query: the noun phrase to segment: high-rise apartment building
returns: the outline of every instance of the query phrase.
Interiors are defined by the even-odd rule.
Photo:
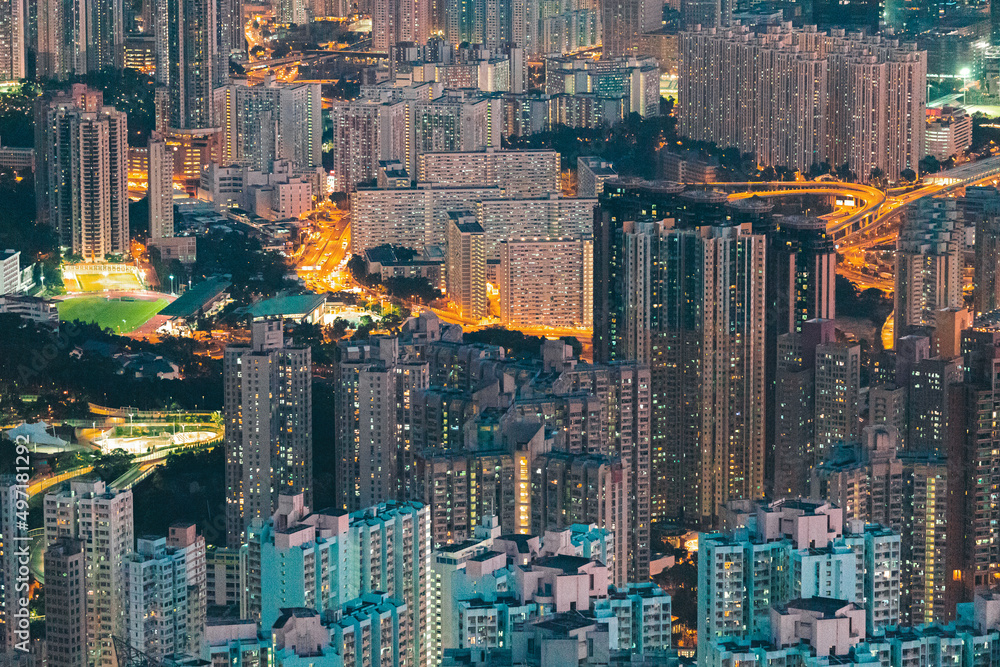
[[[410,174],[418,173],[417,161],[420,155],[427,153],[480,151],[491,147],[499,148],[501,144],[501,116],[497,99],[466,91],[446,91],[441,95],[428,100],[415,100],[407,103],[410,134],[406,167]]]
[[[203,170],[213,162],[218,162],[222,147],[222,133],[219,128],[197,129],[176,129],[169,127],[161,132],[167,147],[174,155],[174,180],[184,185],[185,189],[191,196],[195,195]]]
[[[5,0],[0,6],[0,80],[7,81],[15,81],[26,77],[26,51],[28,28],[27,4],[25,0]]]
[[[946,458],[933,454],[918,454],[902,455],[903,476],[903,512],[904,522],[902,530],[903,580],[903,593],[902,606],[904,617],[914,625],[949,622],[955,618],[959,592],[951,566],[958,560],[952,551],[960,548],[957,536],[949,536],[949,507],[961,502],[957,497],[952,497],[949,491],[949,466]]]
[[[605,181],[616,179],[618,175],[612,164],[599,157],[591,156],[579,156],[577,162],[577,196],[584,198],[596,198],[603,194]]]
[[[478,88],[481,92],[494,93],[502,92],[524,93],[527,70],[524,58],[525,50],[507,43],[497,46],[487,46],[481,43],[455,45],[445,42],[439,37],[432,37],[424,47],[404,42],[390,48],[390,78],[398,82],[419,83],[434,82],[442,85],[444,89]]]
[[[409,86],[397,87],[385,85],[363,86],[360,99],[335,103],[332,108],[334,168],[337,190],[350,191],[359,183],[376,178],[380,160],[403,162],[403,170],[414,179],[418,173],[418,158],[425,153],[458,152],[479,152],[492,147],[499,148],[501,143],[502,117],[500,100],[467,90],[446,90],[438,83],[416,82]]]
[[[961,572],[962,533],[944,530],[950,518],[958,518],[955,509],[961,502],[960,497],[949,495],[949,464],[944,453],[902,451],[896,427],[886,424],[866,427],[861,443],[840,445],[812,471],[810,497],[816,500],[825,500],[843,509],[845,520],[855,520],[887,526],[901,535],[901,591],[900,615],[904,621],[914,624],[947,622],[954,619],[957,603],[961,598],[961,576],[955,578],[954,571]]]
[[[368,345],[341,345],[338,349],[334,373],[335,399],[335,444],[338,462],[337,471],[338,507],[350,511],[357,511],[402,496],[413,497],[404,490],[410,485],[414,452],[410,445],[409,423],[403,423],[418,390],[426,388],[428,380],[426,366],[420,362],[410,364],[400,351],[397,339],[380,337]]]
[[[312,493],[312,376],[310,347],[286,347],[281,320],[252,322],[250,346],[227,346],[224,357],[224,416],[226,427],[227,541],[232,548],[242,544],[245,529],[254,518],[270,516],[277,506],[278,496],[283,493],[302,493],[308,501]]]
[[[448,230],[446,258],[447,293],[449,298],[458,306],[460,317],[474,321],[480,321],[488,315],[488,305],[486,279],[486,260],[485,233],[473,215],[467,212],[455,212]]]
[[[532,490],[532,529],[538,533],[565,529],[575,524],[591,524],[615,531],[616,540],[621,538],[617,545],[614,561],[608,564],[616,570],[613,576],[617,580],[633,570],[627,566],[628,541],[630,510],[628,499],[630,495],[629,466],[618,459],[596,454],[577,454],[561,451],[551,451],[538,455],[532,462],[531,486]]]
[[[92,664],[88,656],[88,586],[87,582],[88,560],[85,542],[69,537],[61,537],[47,547],[44,554],[44,569],[50,578],[46,586],[45,603],[46,629],[46,661],[54,667],[85,667]]]
[[[539,18],[540,8],[537,3],[525,2],[521,0],[433,0],[432,13],[436,15],[437,28],[443,33],[446,41],[452,45],[458,45],[464,42],[483,45],[490,49],[497,49],[506,45],[524,48],[530,39],[532,21]],[[533,34],[537,36],[537,27]]]
[[[230,620],[222,619],[207,626],[206,631],[206,645],[202,653],[202,659],[213,665],[225,663],[234,667],[267,667],[271,662],[271,636],[265,637],[257,622],[251,619]]]
[[[420,45],[426,43],[431,33],[430,0],[372,0],[372,47],[377,52],[388,54],[391,47],[400,42],[410,42]]]
[[[499,259],[501,255],[501,241],[513,239],[584,239],[592,234],[593,208],[597,203],[595,199],[549,196],[535,199],[523,198],[489,199],[484,198],[474,204],[477,218],[487,234],[487,255],[489,259]]]
[[[801,331],[803,322],[814,319],[835,319],[836,315],[836,250],[833,240],[826,232],[826,222],[822,219],[794,216],[775,216],[773,241],[769,246],[768,268],[773,270],[769,278],[769,283],[774,282],[776,290],[777,321],[774,328],[778,334]]]
[[[579,94],[592,94],[601,99],[620,100],[625,114],[637,113],[645,118],[660,115],[659,79],[661,70],[656,59],[650,56],[630,57],[606,57],[601,60],[577,57],[546,57],[545,62],[545,93],[558,99]]]
[[[914,333],[922,333],[935,326],[935,312],[942,309],[957,308],[963,306],[962,287],[962,275],[964,239],[961,218],[954,199],[922,199],[906,209],[905,218],[896,246],[896,263],[894,301],[894,331],[896,340]]]
[[[431,646],[430,625],[427,604],[432,552],[431,530],[429,508],[417,502],[388,502],[351,514],[349,533],[352,546],[360,557],[355,572],[360,574],[359,579],[348,582],[350,598],[381,591],[406,605],[406,627],[411,641],[402,647],[404,665],[428,666]]]
[[[599,210],[594,226],[601,259],[609,264],[595,269],[595,297],[600,293],[610,312],[595,318],[595,338],[605,339],[598,359],[635,359],[650,366],[652,377],[652,513],[654,520],[670,518],[693,524],[713,524],[721,506],[732,499],[762,497],[764,492],[764,396],[765,238],[739,226],[703,226],[696,229],[674,229],[671,222],[633,222],[630,218]]]
[[[861,443],[842,444],[833,450],[826,460],[820,462],[811,472],[809,497],[816,500],[825,500],[842,509],[845,520],[857,519],[869,523],[877,523],[901,533],[904,524],[903,503],[904,481],[903,475],[904,465],[897,456],[899,441],[896,429],[888,425],[876,425],[865,428]]]
[[[203,129],[213,127],[213,90],[218,83],[216,70],[219,65],[216,49],[220,38],[217,31],[218,0],[158,0],[153,14],[157,60],[156,73],[157,83],[169,89],[169,124],[172,129]],[[236,22],[242,26],[242,16]]]
[[[603,41],[603,57],[608,58],[638,54],[642,34],[656,30],[661,26],[662,8],[657,3],[646,0],[616,0],[600,3]]]
[[[474,647],[487,650],[508,649],[517,641],[513,635],[524,622],[559,619],[561,613],[591,615],[608,624],[611,648],[622,653],[663,656],[669,647],[670,597],[652,582],[625,584],[614,581],[614,534],[595,525],[578,524],[563,530],[547,530],[543,535],[523,536],[502,535],[495,517],[485,516],[470,540],[438,548],[433,556],[429,604],[435,665],[449,649]]]
[[[25,66],[23,54],[27,32],[31,25],[24,7],[37,15],[37,76],[65,80],[76,74],[84,74],[108,68],[121,69],[125,63],[125,20],[123,3],[115,0],[101,0],[85,3],[71,3],[42,0],[36,4],[26,3],[18,7],[16,2],[10,4],[10,34],[12,38],[21,34],[21,69]],[[11,49],[6,51],[13,67],[18,59],[17,46],[11,41]],[[17,12],[22,26],[17,25]]]
[[[220,160],[223,166],[242,165],[261,171],[269,171],[276,160],[287,160],[300,170],[314,168],[322,165],[322,134],[320,84],[280,84],[269,78],[263,84],[249,85],[245,80],[214,89],[214,125],[223,131],[223,139]]]
[[[316,659],[317,646],[337,664],[382,665],[389,667],[429,667],[430,641],[428,616],[431,544],[427,508],[417,503],[386,503],[350,515],[337,511],[310,512],[301,494],[281,496],[276,513],[269,519],[255,519],[250,529],[247,560],[249,609],[252,627],[271,628],[275,657],[288,665],[291,653]],[[209,638],[213,650],[220,643],[211,636],[217,627],[209,626]],[[310,618],[311,631],[298,624]],[[321,625],[319,608],[324,610]]]
[[[262,627],[271,627],[280,615],[282,607],[322,609],[337,609],[347,602],[348,582],[350,576],[349,559],[353,556],[348,539],[349,522],[347,513],[311,513],[301,494],[279,496],[277,508],[271,518],[256,518],[249,528],[247,563],[248,609],[249,617],[259,621]],[[282,573],[281,577],[272,576],[278,572]]]
[[[950,547],[947,552],[955,560],[948,566],[953,572],[952,581],[961,582],[963,599],[968,600],[976,589],[988,586],[1000,576],[1000,541],[997,534],[1000,523],[1000,507],[992,498],[994,491],[1000,483],[1000,447],[992,416],[1000,407],[1000,328],[993,321],[982,321],[964,333],[962,344],[965,374],[964,381],[953,388],[949,397],[948,424],[948,455],[949,471],[954,470],[948,477],[950,498],[955,500],[957,507],[949,506],[948,527],[957,525],[966,527],[961,533],[962,547]]]
[[[407,152],[406,144],[408,133],[405,104],[401,102],[381,102],[372,98],[347,101],[335,101],[329,111],[332,127],[334,189],[338,191],[353,191],[358,184],[375,179],[378,174],[379,162],[383,160],[404,160]]]
[[[239,618],[248,617],[247,580],[247,550],[243,548],[232,548],[208,546],[206,550],[206,606],[231,607],[239,610]]]
[[[963,380],[963,366],[961,358],[943,358],[937,356],[916,361],[909,368],[906,380],[907,398],[905,417],[907,427],[904,442],[906,451],[916,453],[931,453],[943,455],[949,450],[948,433],[949,420],[954,417],[948,406],[956,392],[955,385]]]
[[[124,68],[125,34],[124,3],[118,0],[98,0],[77,5],[77,19],[81,27],[81,34],[85,35],[85,57],[88,72],[96,72],[107,68],[120,69]]]
[[[218,64],[214,74],[215,86],[225,85],[229,80],[229,62],[231,57],[240,60],[246,57],[246,44],[243,8],[243,0],[218,0],[216,24],[217,42],[216,51]]]
[[[149,239],[170,238],[174,236],[173,172],[174,168],[174,152],[168,148],[162,136],[155,132],[150,135],[148,146],[148,159],[147,200],[149,208]]]
[[[45,0],[38,2],[36,76],[41,79],[52,79],[63,82],[76,74],[86,73],[87,69],[85,60],[81,60],[81,55],[77,46],[77,36],[79,29],[77,15],[72,4],[66,3],[61,0]]]
[[[206,619],[206,570],[204,537],[197,535],[194,524],[171,526],[169,537],[149,537],[139,538],[134,552],[127,557],[125,562],[127,638],[130,645],[157,659],[177,654],[201,655]]]
[[[307,3],[302,0],[280,0],[275,3],[277,20],[282,23],[290,23],[301,24],[308,23],[311,18],[307,10]]]
[[[716,28],[730,26],[732,22],[732,14],[734,10],[734,3],[729,0],[684,0],[680,4],[682,23],[683,27],[688,30],[695,30],[699,26],[703,28]]]
[[[869,415],[868,420],[870,425],[885,424],[895,427],[900,436],[901,440],[905,438],[907,427],[905,416],[906,412],[907,392],[905,387],[899,387],[892,384],[882,385],[873,384],[869,388]]]
[[[419,185],[412,187],[384,187],[359,189],[351,199],[352,215],[352,251],[356,253],[387,243],[409,247],[421,251],[431,245],[445,247],[452,212],[471,210],[485,233],[487,260],[500,260],[500,242],[513,238],[566,238],[579,240],[592,234],[594,200],[549,195],[542,198],[508,198],[504,189],[489,186],[445,187]]]
[[[358,588],[350,590],[358,595],[381,591],[406,605],[411,643],[404,647],[406,665],[427,665],[430,651],[430,626],[426,604],[432,552],[430,514],[426,506],[413,502],[388,502],[351,514],[350,540],[360,555]]]
[[[564,54],[575,53],[589,49],[601,43],[602,32],[601,19],[601,5],[596,2],[568,3],[556,3],[528,2],[525,5],[524,47],[527,54],[532,57],[540,57],[553,54]]]
[[[678,50],[681,55],[678,97],[679,130],[686,136],[754,153],[761,165],[785,165],[805,172],[815,163],[845,164],[864,182],[878,169],[893,182],[905,168],[916,170],[924,150],[926,55],[911,45],[834,30],[827,35],[812,28],[794,29],[786,23],[755,34],[749,26],[709,27],[682,33]],[[755,109],[751,114],[740,111],[746,104]]]
[[[498,286],[500,297],[500,319],[505,327],[523,327],[590,328],[593,323],[593,242],[589,237],[575,238],[510,238],[500,241],[500,266],[498,272]]]
[[[874,633],[864,626],[865,604],[824,597],[792,600],[771,608],[761,633],[755,636],[748,633],[710,644],[700,660],[713,667],[747,661],[766,667],[776,667],[791,663],[815,667],[824,663],[862,665],[877,660],[888,667],[903,667],[929,658],[931,662],[957,662],[968,659],[990,663],[993,642],[1000,634],[995,614],[1000,603],[995,593],[981,592],[967,605],[968,611],[953,624],[915,625]]]
[[[365,344],[347,341],[340,344],[334,369],[338,506],[350,510],[375,497],[417,499],[428,507],[435,544],[458,543],[468,538],[484,515],[496,516],[504,533],[531,535],[585,520],[615,534],[614,581],[646,580],[650,549],[650,383],[648,367],[633,363],[598,365],[576,363],[564,342],[550,341],[543,346],[541,360],[529,363],[540,372],[537,378],[519,387],[510,385],[511,372],[521,376],[526,362],[507,361],[500,347],[461,344],[456,327],[442,327],[435,317],[422,316],[397,338],[377,337]],[[550,482],[566,492],[561,494],[548,486]]]
[[[848,164],[851,171],[864,182],[879,170],[891,181],[898,180],[902,171],[908,169],[917,171],[925,150],[927,53],[917,50],[916,44],[886,39],[861,41],[858,31],[846,35],[844,29],[834,29],[824,44],[829,65],[830,103],[827,119],[829,125],[827,158],[832,165]]]
[[[812,365],[805,362],[814,360],[814,355],[803,354],[801,342],[796,334],[786,334],[778,338],[775,374],[774,406],[769,410],[773,416],[769,436],[772,446],[769,452],[771,475],[771,491],[776,498],[792,498],[804,495],[810,470],[816,462],[815,429],[815,373]]]
[[[993,214],[977,216],[975,222],[975,251],[973,305],[973,315],[980,316],[1000,309],[1000,215]]]
[[[712,645],[738,639],[768,639],[772,608],[800,599],[831,598],[854,603],[864,610],[861,618],[869,633],[884,631],[900,622],[900,535],[875,524],[844,520],[842,509],[821,501],[788,500],[762,506],[740,503],[730,529],[717,533],[704,533],[699,536],[698,565],[698,651],[706,656]]]
[[[859,399],[861,386],[860,373],[861,369],[860,348],[857,344],[831,342],[815,346],[815,425],[817,453],[821,458],[836,443],[856,441],[860,435]]]
[[[278,158],[289,161],[300,169],[322,167],[322,137],[323,131],[321,85],[313,83],[293,84],[282,85],[278,93],[278,108],[279,112],[278,125],[279,136],[278,145]]]
[[[781,401],[797,401],[800,405],[790,421],[776,422],[778,379],[779,350],[778,339],[783,334],[801,332],[804,322],[814,319],[835,319],[836,250],[832,238],[826,234],[826,221],[812,217],[771,215],[771,206],[762,211],[756,207],[742,206],[735,209],[736,217],[745,216],[755,229],[765,233],[767,241],[767,268],[766,295],[768,306],[768,320],[765,328],[766,344],[766,391],[765,398],[767,463],[765,485],[770,493],[781,487],[783,493],[789,492],[788,478],[775,487],[777,439],[780,431],[788,438],[787,430],[813,423],[813,409],[804,405],[802,401],[811,401],[813,397],[800,394],[801,389],[790,387],[788,382],[796,383],[812,371],[808,368],[788,369],[782,378],[784,394]],[[800,436],[793,436],[792,441],[804,442]]]
[[[98,261],[112,253],[128,255],[130,251],[127,188],[128,166],[127,115],[103,104],[103,94],[76,83],[69,92],[40,97],[36,107],[36,145],[45,147],[37,153],[36,182],[36,202],[39,220],[52,226],[61,244],[88,261]]]
[[[503,198],[503,191],[498,188],[388,188],[373,189],[365,188],[357,191],[351,198],[352,225],[351,250],[358,255],[367,249],[388,243],[400,245],[421,251],[428,245],[445,246],[451,211],[468,209],[471,202],[487,199]]]
[[[494,186],[502,188],[508,196],[521,199],[541,198],[560,193],[560,157],[558,152],[551,150],[500,150],[489,148],[482,151],[445,153],[426,153],[418,156],[416,179],[419,183],[428,183],[438,187],[461,187]]]
[[[720,30],[710,25],[698,31],[682,33],[678,49],[680,55],[678,112],[681,133],[754,153],[761,165],[785,165],[805,172],[813,162],[822,162],[826,159],[828,65],[820,53],[817,34],[787,29],[756,35],[743,25]],[[722,91],[738,89],[756,109],[753,121],[739,119],[727,105],[732,103]]]
[[[127,554],[134,548],[133,527],[133,504],[131,491],[108,489],[102,481],[71,481],[67,488],[46,494],[44,501],[45,543],[51,547],[63,538],[81,541],[85,565],[83,575],[85,590],[87,664],[110,667],[116,664],[112,636],[124,636],[126,632],[125,595],[126,591],[125,566]],[[67,549],[62,555],[66,566],[75,569],[78,565]]]
[[[860,438],[860,346],[835,341],[834,321],[816,319],[802,323],[798,333],[783,334],[777,338],[776,383],[773,430],[773,458],[774,474],[773,493],[776,498],[796,497],[806,495],[810,471],[817,463],[826,459],[835,445],[844,442],[854,443]]]

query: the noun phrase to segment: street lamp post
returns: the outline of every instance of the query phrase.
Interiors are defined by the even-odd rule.
[[[967,94],[968,82],[967,80],[971,74],[970,69],[967,67],[961,69],[959,73],[963,80],[963,85],[962,89],[963,95],[963,105],[966,104],[967,99],[966,98]]]
[[[171,295],[175,294],[174,293],[174,277],[175,276],[171,275],[169,276],[171,287]]]

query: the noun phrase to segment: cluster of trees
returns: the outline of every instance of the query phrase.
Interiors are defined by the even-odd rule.
[[[222,384],[221,361],[183,352],[194,343],[169,340],[157,343],[121,338],[92,324],[64,323],[57,332],[48,327],[22,321],[17,315],[0,315],[0,393],[4,410],[23,419],[83,418],[89,414],[87,402],[116,405],[132,405],[142,409],[216,409],[222,404]],[[100,351],[101,347],[133,353],[147,351],[177,360],[186,373],[183,380],[137,379],[118,374],[118,362]],[[37,400],[25,404],[19,397],[26,394],[38,396]]]
[[[57,291],[62,289],[60,265],[60,251],[57,239],[51,227],[37,223],[34,181],[30,172],[21,175],[6,169],[0,171],[0,197],[5,203],[0,209],[0,249],[13,248],[21,251],[22,267],[33,262],[37,262],[34,279],[39,283],[43,278],[47,288]]]
[[[168,275],[183,276],[182,281],[187,278],[197,282],[214,275],[229,275],[232,285],[230,292],[236,307],[249,305],[259,299],[272,297],[282,290],[296,287],[295,283],[288,278],[288,267],[284,257],[276,252],[264,250],[257,239],[241,233],[217,230],[197,238],[197,261],[190,269],[177,265],[171,265]],[[158,272],[162,284],[167,279]]]
[[[144,73],[131,69],[118,70],[107,69],[74,77],[69,81],[45,81],[41,83],[24,82],[19,86],[0,95],[0,136],[6,146],[21,147],[34,147],[34,103],[39,94],[47,90],[62,90],[72,83],[82,83],[102,91],[105,102],[128,114],[129,144],[133,146],[145,146],[148,142],[149,133],[155,126],[154,80]]]
[[[348,263],[348,267],[355,281],[371,289],[384,289],[389,296],[405,301],[415,301],[426,304],[439,299],[443,296],[440,290],[432,285],[426,278],[416,277],[391,277],[383,281],[378,274],[368,274],[366,262],[362,256],[354,255]],[[408,248],[392,246],[398,258],[404,261],[412,258],[415,252]]]
[[[970,149],[971,151],[988,155],[991,149],[1000,143],[1000,118],[991,118],[980,112],[973,114],[973,130],[972,143]]]
[[[934,155],[928,155],[920,160],[919,165],[921,173],[936,173],[943,169],[951,168],[954,164],[955,160],[951,157],[942,163]]]
[[[26,82],[21,85],[0,95],[0,136],[4,145],[13,147],[30,148],[34,146],[34,115],[33,111],[35,99],[41,91],[41,87],[37,84]]]
[[[186,452],[169,455],[164,465],[160,466],[147,478],[133,488],[135,527],[136,534],[166,535],[170,525],[177,522],[195,522],[210,545],[225,546],[225,481],[224,448],[218,446],[206,451]]]
[[[90,87],[102,90],[104,102],[127,114],[129,141],[130,146],[144,147],[148,144],[149,134],[155,127],[155,82],[153,78],[137,70],[131,69],[118,70],[110,68],[76,77],[73,82],[84,83]],[[55,83],[55,87],[64,88],[66,83]]]
[[[852,282],[844,276],[836,275],[835,294],[838,314],[849,317],[862,318],[868,319],[877,326],[881,326],[893,309],[893,301],[885,292],[876,288],[868,288],[862,291]]]
[[[676,139],[676,118],[665,114],[644,119],[637,113],[631,113],[624,121],[614,126],[593,129],[558,126],[552,130],[523,137],[511,136],[503,140],[503,147],[511,149],[530,149],[549,148],[560,152],[563,168],[575,168],[579,156],[598,155],[614,163],[620,174],[650,179],[656,176],[656,150],[662,144]],[[661,100],[668,113],[673,103]]]
[[[522,332],[495,326],[464,333],[463,342],[470,344],[484,344],[500,346],[504,348],[507,356],[517,359],[533,359],[539,356],[542,343],[546,340],[542,337],[526,335]],[[579,356],[582,351],[582,345],[576,337],[565,336],[559,339],[571,346],[574,355]]]
[[[785,166],[768,166],[760,169],[753,153],[742,153],[735,147],[719,147],[716,143],[689,139],[678,135],[675,116],[670,115],[675,100],[661,98],[661,115],[645,119],[635,112],[615,126],[593,129],[558,126],[549,131],[524,137],[513,136],[504,139],[504,148],[529,149],[550,148],[560,153],[563,169],[574,169],[579,156],[596,155],[613,162],[620,175],[656,179],[656,150],[666,146],[675,146],[679,150],[694,150],[718,161],[718,180],[732,182],[755,181],[794,181],[798,170]],[[815,179],[828,174],[846,182],[857,182],[860,176],[852,171],[848,163],[836,166],[824,162],[812,164],[804,176]],[[989,151],[991,139],[1000,144],[1000,130],[996,130],[994,137],[983,116],[974,128],[973,151]],[[920,173],[932,173],[953,166],[954,158],[941,163],[931,155],[920,161]],[[888,186],[888,175],[876,167],[869,175],[869,181],[880,187]],[[907,168],[899,176],[901,180],[911,182],[917,179],[916,171]],[[979,148],[976,142],[976,131],[980,131]]]

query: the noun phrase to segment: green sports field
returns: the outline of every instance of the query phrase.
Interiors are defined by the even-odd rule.
[[[58,310],[61,321],[79,320],[83,322],[93,322],[112,331],[125,333],[133,331],[148,321],[169,303],[167,299],[158,299],[154,301],[108,299],[101,297],[78,297],[64,300],[58,303]]]

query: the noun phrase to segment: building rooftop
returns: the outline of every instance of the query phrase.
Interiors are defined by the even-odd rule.
[[[585,615],[578,611],[567,612],[559,613],[548,616],[543,620],[532,625],[550,631],[554,633],[565,634],[578,629],[595,624],[595,619],[591,616]]]
[[[505,535],[501,535],[499,539],[506,541],[513,542],[518,547],[518,553],[526,554],[530,553],[530,541],[537,538],[538,536],[521,534],[507,534]]]
[[[442,553],[457,553],[477,545],[481,542],[477,540],[466,540],[462,542],[442,545],[436,549],[437,552]]]
[[[468,223],[456,223],[456,227],[461,233],[478,234],[483,234],[485,233],[481,225],[477,222],[470,222]]]
[[[286,623],[292,618],[308,618],[315,617],[319,615],[315,610],[307,608],[296,607],[294,608],[281,608],[281,615],[275,623],[274,622],[273,628],[278,629],[283,628]]]
[[[326,300],[326,294],[309,293],[297,295],[280,296],[258,302],[247,309],[247,313],[254,319],[259,319],[278,316],[295,319],[306,316],[322,306]]]
[[[836,613],[851,604],[849,601],[835,598],[815,597],[810,598],[800,598],[789,601],[785,606],[786,609],[795,609],[820,613],[827,617],[834,617]]]
[[[190,318],[196,316],[205,306],[227,290],[231,286],[231,282],[221,277],[212,277],[193,286],[177,299],[160,311],[159,315],[170,317]]]
[[[574,574],[578,573],[579,568],[596,561],[584,557],[564,555],[556,555],[537,559],[534,563],[536,566],[560,569],[567,574]]]
[[[608,161],[596,156],[582,156],[578,158],[579,162],[585,164],[592,173],[597,176],[610,177],[616,177],[618,174]]]

